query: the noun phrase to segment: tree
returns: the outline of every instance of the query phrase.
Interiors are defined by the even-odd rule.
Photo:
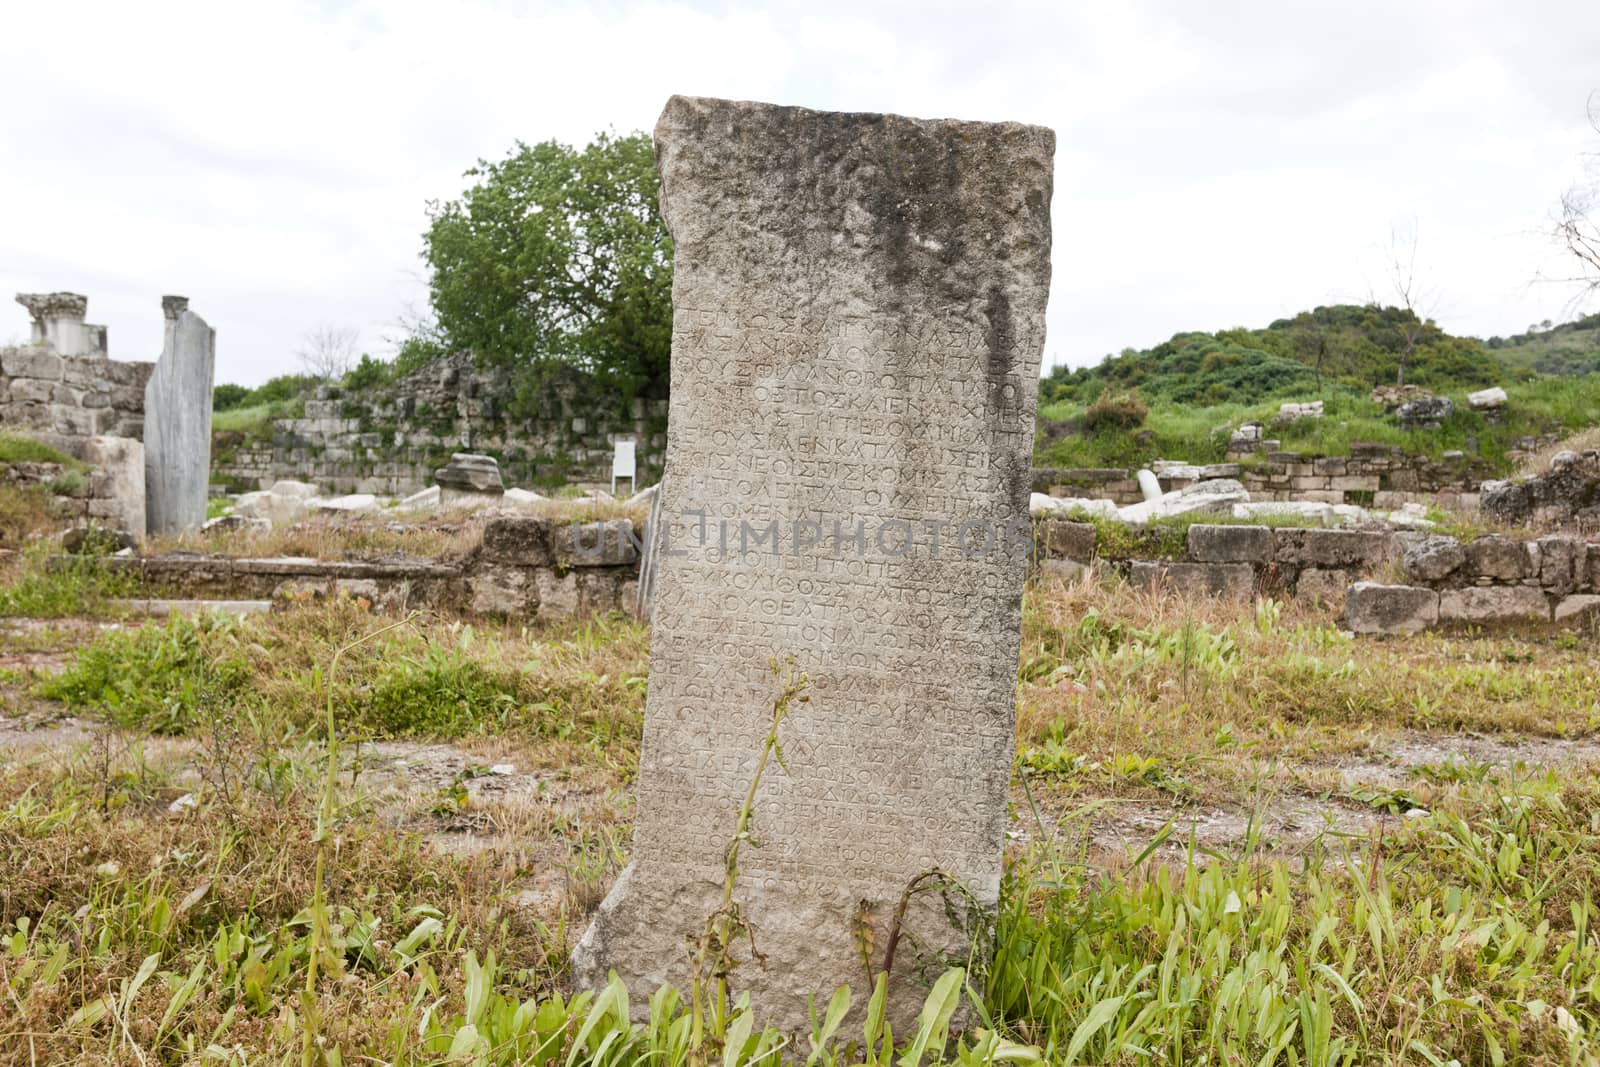
[[[1562,197],[1553,235],[1567,253],[1577,261],[1576,274],[1566,280],[1582,286],[1579,298],[1600,292],[1600,156],[1591,157],[1588,178],[1567,191]],[[1590,95],[1588,103],[1588,115],[1592,126],[1600,133],[1600,90]]]
[[[471,349],[481,361],[517,370],[524,401],[549,371],[566,364],[589,372],[623,398],[666,395],[671,341],[671,243],[660,217],[653,147],[647,134],[601,135],[581,150],[551,141],[531,146],[520,143],[502,162],[480,164],[466,174],[477,181],[458,199],[430,206],[424,256],[431,269],[431,300],[442,334],[454,348]]]
[[[1426,329],[1427,310],[1419,310],[1418,305],[1422,298],[1416,274],[1416,258],[1419,241],[1418,228],[1414,221],[1408,235],[1392,226],[1389,250],[1392,289],[1399,307],[1406,313],[1397,323],[1401,342],[1397,365],[1396,386],[1405,386],[1405,372]]]
[[[324,323],[310,330],[303,336],[301,346],[296,353],[303,369],[309,376],[326,381],[338,381],[355,366],[359,332],[356,328],[340,327]]]

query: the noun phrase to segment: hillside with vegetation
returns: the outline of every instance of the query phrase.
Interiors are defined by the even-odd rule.
[[[1041,383],[1037,465],[1065,467],[1134,466],[1165,458],[1211,463],[1223,458],[1232,429],[1249,420],[1271,423],[1283,402],[1322,400],[1326,416],[1271,428],[1287,449],[1332,455],[1344,454],[1353,441],[1374,441],[1436,456],[1451,449],[1478,453],[1497,466],[1510,467],[1506,456],[1523,437],[1570,432],[1600,423],[1600,315],[1507,338],[1457,337],[1403,309],[1342,305],[1314,309],[1260,328],[1183,333],[1147,350],[1128,349],[1087,369],[1055,368]],[[1402,381],[1453,399],[1456,411],[1436,429],[1408,430],[1370,396],[1373,389]],[[1491,386],[1503,386],[1510,396],[1503,419],[1493,423],[1467,406],[1466,394]]]

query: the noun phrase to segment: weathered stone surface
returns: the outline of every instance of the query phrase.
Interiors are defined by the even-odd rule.
[[[1429,583],[1440,581],[1457,571],[1466,561],[1466,554],[1460,542],[1455,538],[1444,536],[1428,536],[1402,535],[1414,538],[1406,544],[1401,563],[1406,577],[1414,581]]]
[[[278,479],[269,487],[269,491],[279,496],[308,500],[319,496],[320,492],[317,486],[308,482],[289,479]]]
[[[1454,412],[1454,402],[1447,397],[1432,396],[1419,398],[1402,404],[1395,412],[1396,417],[1401,424],[1410,428],[1437,427]]]
[[[1469,405],[1473,410],[1484,411],[1496,410],[1505,407],[1508,399],[1505,389],[1497,386],[1469,393],[1467,399]]]
[[[47,382],[60,381],[63,375],[63,359],[47,348],[30,346],[0,349],[0,368],[6,376],[20,379]],[[14,395],[12,399],[21,400],[27,398]]]
[[[639,557],[636,532],[630,519],[620,519],[586,524],[563,523],[552,527],[550,537],[551,551],[558,565],[564,567],[587,567],[624,565],[636,563]]]
[[[1138,587],[1171,592],[1186,596],[1206,596],[1234,599],[1250,599],[1255,591],[1254,568],[1246,563],[1221,563],[1134,561],[1130,569],[1130,581]]]
[[[1541,589],[1529,586],[1474,586],[1440,592],[1439,616],[1442,621],[1465,622],[1541,621],[1548,621],[1551,616],[1550,604]]]
[[[1077,515],[1097,515],[1105,517],[1114,517],[1118,510],[1116,504],[1110,500],[1069,497],[1053,497],[1043,493],[1031,493],[1028,512],[1035,517],[1069,517]]]
[[[145,389],[144,442],[147,529],[151,534],[172,534],[198,528],[206,519],[207,486],[210,480],[210,454],[215,345],[215,332],[196,314],[184,310],[168,334],[168,342]]]
[[[1555,621],[1563,621],[1573,619],[1586,619],[1600,614],[1600,595],[1590,594],[1574,594],[1563,598],[1555,605],[1554,616]]]
[[[1280,404],[1280,409],[1275,421],[1282,423],[1297,421],[1301,419],[1319,419],[1323,417],[1324,411],[1324,402],[1319,400],[1299,403],[1293,402],[1287,402]]]
[[[1295,582],[1295,597],[1324,604],[1336,610],[1342,610],[1348,589],[1355,577],[1354,573],[1348,570],[1307,567],[1300,571]]]
[[[469,610],[475,614],[517,617],[533,617],[539,606],[537,572],[526,568],[509,566],[492,566],[480,569],[468,579],[469,596]]]
[[[263,490],[242,494],[234,503],[234,515],[246,519],[258,519],[273,523],[288,523],[300,517],[306,512],[308,498],[276,492],[276,487],[271,490]]]
[[[641,995],[662,981],[687,982],[689,947],[721,900],[726,851],[769,724],[774,690],[769,658],[790,656],[811,679],[810,702],[794,705],[781,729],[789,768],[763,777],[754,810],[758,847],[744,846],[735,900],[756,931],[765,966],[749,962],[741,945],[729,978],[735,997],[748,992],[759,1017],[795,1032],[809,1029],[808,999],[850,982],[864,1003],[862,950],[880,967],[893,910],[912,881],[936,868],[966,891],[915,896],[894,961],[890,1015],[900,1033],[925,999],[924,977],[969,954],[970,933],[952,926],[945,906],[991,908],[998,892],[1010,772],[1022,581],[1032,539],[1027,516],[1037,379],[1049,278],[1052,133],[1036,127],[823,112],[674,97],[656,128],[664,215],[675,242],[673,385],[662,515],[670,542],[660,556],[633,865],[605,901],[573,958],[576,982],[598,985],[612,967]],[[824,459],[842,444],[852,452],[849,472]],[[740,543],[741,533],[774,531],[778,544]]]
[[[1044,556],[1048,558],[1076,560],[1080,563],[1094,559],[1097,537],[1097,529],[1093,523],[1058,520],[1045,520],[1036,526],[1038,542]]]
[[[1187,550],[1191,559],[1202,562],[1266,562],[1271,559],[1273,548],[1272,531],[1265,526],[1244,526],[1195,524],[1187,530]]]
[[[1299,529],[1285,528],[1273,530],[1275,546],[1274,557],[1281,563],[1329,568],[1372,569],[1389,557],[1393,547],[1392,534],[1377,531]]]
[[[107,502],[103,513],[116,527],[141,537],[147,528],[144,447],[141,442],[127,438],[106,436],[89,438],[84,444],[82,459],[93,468],[92,495],[96,500]]]
[[[1136,478],[1144,501],[1152,501],[1160,498],[1164,492],[1156,475],[1150,470],[1142,469],[1136,472]]]
[[[1467,543],[1464,548],[1467,572],[1472,576],[1497,581],[1517,581],[1534,574],[1533,558],[1530,554],[1528,543],[1495,536],[1487,536]]]
[[[1420,632],[1436,624],[1440,617],[1440,594],[1431,589],[1369,582],[1358,582],[1348,588],[1344,609],[1345,624],[1349,629],[1358,634],[1403,634]]]
[[[1194,484],[1150,500],[1117,509],[1117,516],[1121,521],[1134,525],[1145,525],[1154,519],[1194,513],[1229,514],[1234,503],[1248,502],[1249,494],[1240,482],[1230,479],[1216,479]]]
[[[527,567],[549,566],[553,562],[552,547],[552,524],[550,520],[523,516],[502,516],[490,520],[484,527],[480,550],[483,557],[491,561]]]
[[[1570,452],[1554,456],[1547,474],[1520,481],[1483,482],[1480,503],[1482,511],[1502,521],[1521,523],[1538,520],[1556,524],[1590,521],[1600,518],[1600,451],[1590,450],[1582,453]]]
[[[464,493],[473,493],[499,495],[503,493],[504,488],[497,461],[493,456],[465,453],[455,453],[448,464],[435,472],[436,483],[443,489]]]
[[[1559,595],[1564,595],[1577,589],[1584,579],[1583,571],[1586,560],[1586,546],[1583,541],[1559,536],[1546,536],[1536,541],[1540,584],[1548,590]]]

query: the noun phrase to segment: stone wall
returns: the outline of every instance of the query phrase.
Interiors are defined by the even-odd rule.
[[[640,487],[657,479],[665,432],[666,400],[634,400],[626,416],[610,415],[617,400],[600,394],[591,380],[575,371],[559,374],[542,392],[537,416],[519,417],[507,410],[515,389],[505,369],[476,367],[470,354],[462,353],[432,362],[391,385],[360,395],[324,386],[299,417],[274,421],[267,436],[256,438],[226,432],[213,435],[212,480],[242,491],[265,487],[280,479],[309,481],[330,492],[404,496],[433,484],[435,471],[455,452],[468,451],[495,456],[507,486],[552,486],[571,482],[609,485],[614,440],[630,435],[638,441]]]
[[[1129,538],[1114,545],[1102,544],[1095,524],[1048,519],[1037,524],[1036,537],[1042,570],[1056,573],[1071,572],[1098,562],[1110,566],[1138,585],[1188,594],[1248,599],[1257,595],[1310,596],[1335,605],[1342,603],[1345,587],[1380,570],[1393,555],[1396,534],[1386,530],[1311,529],[1237,525],[1190,525],[1180,546],[1164,546],[1160,530],[1130,531]],[[1153,558],[1165,549],[1174,549],[1168,558]]]
[[[0,347],[0,425],[6,430],[28,433],[80,459],[83,440],[104,435],[142,440],[145,386],[154,369],[154,363],[117,361],[101,356],[61,356],[42,345]]]
[[[53,462],[22,462],[0,465],[0,484],[40,487],[52,493],[55,512],[67,521],[115,527],[138,534],[144,532],[143,449],[139,441],[118,437],[97,437],[82,439],[80,454],[87,468],[79,469]]]
[[[1482,459],[1453,453],[1440,460],[1375,443],[1355,443],[1349,456],[1326,457],[1281,451],[1267,452],[1241,461],[1204,465],[1158,462],[1152,468],[1164,491],[1170,492],[1206,479],[1232,478],[1243,483],[1254,501],[1303,500],[1334,504],[1397,506],[1412,494],[1454,494],[1461,506],[1475,506],[1478,485],[1494,473]],[[1033,490],[1055,496],[1113,500],[1121,507],[1142,501],[1135,470],[1116,468],[1034,468]]]
[[[1411,535],[1400,556],[1401,583],[1359,582],[1350,589],[1345,609],[1346,624],[1358,633],[1408,633],[1436,627],[1488,625],[1542,626],[1546,624],[1589,625],[1600,616],[1600,544],[1576,537],[1554,535],[1523,541],[1491,536],[1464,543],[1451,537]]]
[[[622,519],[577,526],[536,517],[504,516],[486,522],[480,545],[460,560],[402,559],[331,561],[292,557],[242,558],[192,553],[109,559],[106,564],[137,579],[146,596],[215,599],[270,599],[288,602],[332,596],[364,597],[381,610],[440,609],[481,616],[541,619],[636,609],[640,540],[630,520]]]
[[[1198,524],[1188,527],[1183,543],[1167,558],[1149,558],[1166,547],[1153,530],[1108,547],[1093,524],[1049,519],[1037,525],[1038,567],[1046,573],[1070,573],[1099,562],[1123,573],[1137,585],[1191,595],[1249,599],[1256,596],[1309,597],[1343,612],[1346,626],[1358,633],[1408,633],[1436,627],[1489,625],[1539,627],[1551,624],[1578,626],[1600,617],[1600,545],[1579,537],[1551,536],[1525,541],[1489,535],[1466,543],[1451,537],[1400,530],[1341,530]]]

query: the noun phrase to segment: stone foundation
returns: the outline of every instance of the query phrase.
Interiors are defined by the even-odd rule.
[[[480,545],[461,560],[389,559],[378,561],[331,561],[297,557],[236,558],[198,553],[176,553],[145,558],[111,557],[105,564],[136,578],[146,596],[211,599],[271,599],[285,602],[341,596],[364,598],[382,610],[397,612],[417,608],[444,610],[475,616],[541,619],[632,610],[636,608],[639,537],[628,519],[576,526],[539,518],[506,516],[488,521]]]
[[[580,373],[564,371],[541,392],[541,410],[533,417],[512,416],[505,402],[515,391],[504,369],[477,367],[468,352],[434,361],[389,386],[358,394],[324,386],[305,406],[301,417],[275,420],[265,438],[220,431],[213,436],[211,480],[241,492],[266,487],[281,479],[308,481],[333,494],[366,493],[404,497],[433,484],[435,471],[460,452],[483,453],[496,459],[505,485],[523,487],[583,483],[609,485],[614,443],[621,436],[637,440],[641,484],[654,480],[664,442],[666,400],[635,399],[626,413],[605,414],[616,402]]]

